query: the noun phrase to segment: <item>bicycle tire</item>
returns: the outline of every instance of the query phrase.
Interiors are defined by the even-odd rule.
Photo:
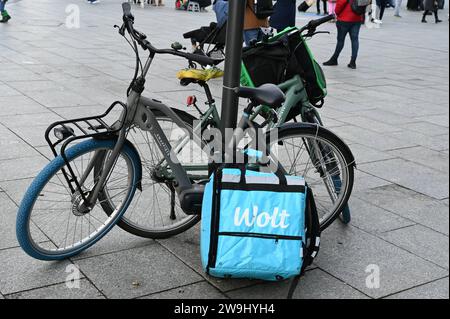
[[[114,226],[125,212],[135,193],[136,187],[141,175],[139,158],[135,151],[126,146],[120,152],[130,160],[132,172],[130,188],[125,197],[123,205],[113,218],[108,220],[108,223],[99,231],[88,237],[87,241],[81,245],[68,249],[60,251],[47,251],[39,246],[30,233],[30,225],[34,206],[44,191],[44,189],[52,180],[66,165],[62,157],[58,156],[47,165],[34,180],[26,192],[19,208],[16,224],[16,233],[18,241],[23,250],[33,258],[46,261],[61,260],[75,256],[93,245],[106,235]],[[111,150],[115,147],[116,140],[99,140],[91,139],[80,143],[70,148],[65,152],[69,163],[84,155],[97,150]],[[72,216],[69,210],[69,218]],[[52,239],[48,238],[51,243]],[[84,232],[81,232],[82,237]]]
[[[120,228],[129,233],[139,237],[151,239],[166,239],[184,232],[195,226],[200,220],[200,216],[194,215],[187,219],[186,223],[180,225],[172,229],[166,230],[160,230],[150,229],[141,224],[128,220],[125,213],[121,220],[117,224]],[[193,116],[181,110],[173,109],[173,110],[188,127],[192,128],[196,118]],[[108,215],[111,214],[112,210],[104,192],[101,192],[99,197],[102,202],[102,206],[104,210]],[[158,110],[152,110],[157,119],[171,119],[165,115],[165,114]],[[142,153],[139,157],[143,158]]]
[[[277,143],[291,137],[296,137],[300,138],[305,137],[310,137],[320,139],[323,143],[327,143],[332,146],[334,151],[339,153],[335,154],[340,157],[343,162],[343,167],[346,171],[347,177],[344,187],[345,189],[340,201],[332,212],[329,212],[328,216],[324,219],[321,219],[321,231],[323,231],[329,227],[339,216],[346,205],[352,193],[354,182],[354,174],[355,160],[349,148],[345,143],[345,142],[332,132],[320,126],[306,123],[290,123],[280,126],[278,133],[278,139]],[[269,137],[268,138],[268,143],[270,143]]]
[[[323,126],[323,124],[322,120],[318,117],[317,112],[315,109],[314,111],[310,111],[305,113],[303,119],[304,122]],[[347,203],[348,204],[343,207],[340,217],[341,222],[346,225],[350,223],[352,218],[351,217],[351,212],[349,204]],[[339,178],[333,180],[334,183],[336,188],[340,188],[340,186],[341,182]]]

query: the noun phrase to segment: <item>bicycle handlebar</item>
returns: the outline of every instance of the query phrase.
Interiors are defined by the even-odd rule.
[[[333,14],[326,16],[322,18],[310,21],[309,24],[308,23],[310,29],[315,29],[319,26],[334,19],[335,19],[335,15]]]
[[[144,34],[134,29],[134,17],[131,12],[131,5],[128,3],[122,3],[123,13],[123,18],[124,24],[120,29],[119,33],[123,35],[125,28],[133,39],[139,43],[144,50],[149,50],[153,54],[168,54],[181,57],[193,62],[196,62],[202,65],[207,65],[214,66],[219,64],[224,60],[218,59],[214,59],[206,56],[184,52],[172,49],[158,49],[151,44],[147,39],[146,41],[147,36]]]
[[[123,12],[124,16],[130,16],[131,14],[131,7],[130,3],[127,2],[122,4]]]

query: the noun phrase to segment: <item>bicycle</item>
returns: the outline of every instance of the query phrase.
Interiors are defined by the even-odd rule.
[[[253,121],[261,114],[265,121],[261,126],[265,127],[269,130],[278,127],[283,124],[292,120],[315,124],[322,126],[324,125],[317,108],[323,107],[323,98],[314,100],[319,102],[313,105],[305,86],[305,82],[300,75],[295,75],[277,85],[286,95],[286,100],[280,108],[276,110],[276,114],[272,115],[273,110],[269,107],[262,105],[257,107],[250,119]],[[179,72],[178,77],[181,81],[181,85],[185,86],[195,83],[202,87],[206,96],[208,109],[203,113],[197,106],[195,96],[189,97],[188,106],[193,106],[198,111],[201,119],[208,123],[206,126],[220,127],[220,119],[208,83],[209,79],[221,77],[224,73],[209,69],[197,69],[197,66],[192,65],[187,69]],[[322,33],[316,31],[319,26],[335,18],[333,14],[320,19],[312,21],[300,29],[295,28],[288,28],[283,32],[265,40],[260,45],[269,45],[286,36],[290,38],[297,38],[300,40],[299,44],[295,43],[295,50],[289,54],[294,55],[301,45],[306,46],[306,38],[310,38],[317,34]],[[255,87],[254,83],[244,64],[243,63],[241,77],[241,85],[251,87]],[[338,172],[332,175],[333,185],[333,189],[328,191],[330,194],[339,192],[342,186],[342,182]],[[331,208],[328,212],[322,214],[322,231],[329,225],[328,221],[330,217],[336,214],[335,208]],[[343,209],[340,217],[345,224],[350,223],[351,217],[350,210],[347,204]],[[339,170],[334,167],[329,167],[328,171],[332,171]],[[264,83],[268,81],[266,76],[261,82]],[[196,52],[194,53],[210,56],[209,54]],[[304,50],[310,52],[309,47]],[[277,121],[273,120],[275,117]]]
[[[174,49],[157,49],[148,41],[146,36],[134,28],[134,20],[129,3],[124,3],[123,8],[123,23],[118,32],[128,40],[136,54],[136,71],[127,92],[127,103],[115,102],[100,116],[56,122],[47,129],[46,139],[55,157],[39,174],[28,189],[19,208],[16,227],[17,237],[20,245],[27,254],[39,260],[59,260],[69,258],[92,246],[108,233],[116,224],[132,233],[151,238],[166,238],[182,232],[192,227],[199,221],[205,181],[198,178],[199,168],[186,162],[193,158],[191,153],[183,155],[193,147],[201,148],[209,142],[201,139],[198,143],[193,135],[195,129],[187,124],[194,119],[185,112],[170,108],[159,101],[141,96],[145,87],[145,80],[153,60],[157,54],[168,54],[184,58],[193,63],[213,66],[223,61],[184,52]],[[304,148],[296,156],[310,154],[306,165],[324,169],[329,163],[322,147],[326,145],[339,161],[343,173],[348,177],[343,184],[346,190],[339,195],[340,205],[345,205],[351,194],[353,183],[353,157],[347,145],[333,133],[318,125],[304,124],[285,124],[276,129],[279,135],[277,140],[270,142],[269,133],[259,137],[262,142],[269,140],[267,152],[257,158],[257,163],[276,164],[285,173],[296,174],[297,165],[282,167],[277,158],[285,156],[277,148],[287,145],[297,145],[292,142],[294,138],[303,141]],[[252,101],[245,110],[229,149],[237,149],[238,142],[243,140],[245,128],[255,128],[256,124],[248,120],[255,107],[262,104],[279,108],[285,99],[283,92],[273,84],[257,88],[236,88],[235,93],[240,97]],[[155,206],[166,199],[166,214],[157,216]],[[138,46],[150,53],[145,65],[141,63]],[[108,119],[116,108],[120,110],[119,120],[108,124]],[[141,223],[132,216],[143,216],[150,225]],[[141,199],[153,199],[149,205],[143,205]],[[133,133],[135,137],[133,143],[128,139]],[[154,196],[142,195],[149,190]],[[125,35],[131,36],[131,42]]]

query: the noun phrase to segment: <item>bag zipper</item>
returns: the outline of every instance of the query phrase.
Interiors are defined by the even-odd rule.
[[[300,241],[303,240],[303,236],[295,236],[279,235],[275,235],[258,233],[254,233],[234,232],[219,232],[217,235],[222,236],[245,237],[258,238],[279,240],[296,240]]]
[[[222,172],[220,169],[216,171],[213,190],[213,199],[211,225],[210,247],[208,265],[207,270],[208,275],[210,268],[215,268],[217,257],[219,224],[220,208],[220,183],[222,179]]]

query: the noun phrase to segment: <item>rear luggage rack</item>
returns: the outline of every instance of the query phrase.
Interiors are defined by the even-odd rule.
[[[74,141],[90,138],[99,139],[111,139],[123,128],[125,120],[127,117],[127,107],[124,103],[117,101],[110,106],[104,114],[97,116],[87,117],[56,122],[48,127],[45,134],[45,138],[55,157],[61,156],[66,164],[68,172],[64,169],[61,170],[73,194],[78,191],[82,194],[82,190],[66,155],[66,148]],[[119,106],[124,109],[120,119],[111,124],[108,124],[106,118],[113,110]],[[62,145],[58,155],[57,145]],[[52,131],[55,136],[52,142]]]

